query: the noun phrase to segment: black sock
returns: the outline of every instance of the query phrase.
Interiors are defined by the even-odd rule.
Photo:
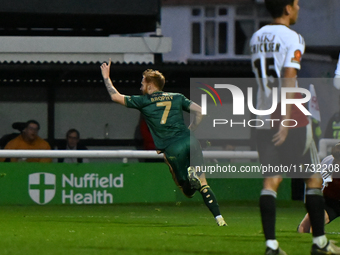
[[[191,198],[192,198],[197,190],[196,189],[192,189],[190,184],[189,181],[184,181],[180,183],[180,184],[182,191],[186,197]]]
[[[305,205],[308,213],[309,213],[310,220],[313,231],[313,237],[316,237],[324,235],[324,212],[325,204],[321,189],[307,189],[306,194],[306,201]]]
[[[260,208],[262,224],[263,229],[265,237],[266,240],[271,239],[276,239],[275,234],[276,212],[276,192],[269,190],[262,190],[261,193],[260,200],[259,205],[260,203]]]
[[[218,203],[214,194],[210,187],[207,185],[205,185],[201,187],[200,192],[202,196],[204,202],[213,215],[215,217],[219,215],[221,215]]]

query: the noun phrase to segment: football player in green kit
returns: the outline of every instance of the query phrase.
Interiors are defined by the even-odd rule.
[[[227,225],[220,213],[219,205],[213,192],[207,183],[204,173],[197,173],[201,175],[198,176],[193,166],[203,166],[203,157],[201,148],[197,139],[189,132],[195,129],[202,120],[201,107],[181,94],[177,93],[162,92],[165,82],[165,77],[158,71],[149,69],[144,71],[140,89],[143,95],[127,96],[120,94],[113,85],[110,78],[110,74],[111,58],[108,63],[104,63],[100,66],[105,85],[113,101],[130,108],[134,108],[138,110],[143,114],[152,135],[155,144],[158,151],[164,153],[164,158],[169,167],[175,182],[187,197],[193,197],[194,193],[199,190],[206,205],[214,216],[218,226],[225,226]],[[188,128],[185,124],[183,117],[183,111],[189,112],[194,114],[194,119]]]

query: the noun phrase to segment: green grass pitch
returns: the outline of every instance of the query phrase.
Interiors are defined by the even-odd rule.
[[[199,203],[188,203],[177,204],[152,204],[93,206],[1,206],[0,213],[1,220],[0,243],[0,254],[18,254],[22,255],[39,254],[70,254],[74,255],[113,254],[163,255],[172,254],[264,254],[264,238],[262,234],[258,207],[256,202],[246,202],[220,203],[222,212],[229,227],[217,227],[213,218],[205,206]],[[278,202],[277,217],[277,237],[282,248],[289,254],[309,254],[311,246],[311,234],[296,234],[296,227],[304,215],[305,211],[302,202]],[[338,220],[325,227],[329,238],[340,241]]]

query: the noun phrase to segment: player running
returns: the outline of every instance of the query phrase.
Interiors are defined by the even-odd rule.
[[[300,68],[300,61],[305,49],[305,44],[302,36],[288,27],[297,21],[299,9],[298,0],[265,0],[266,7],[273,19],[272,23],[263,27],[254,33],[251,39],[250,44],[252,67],[258,83],[257,110],[267,110],[272,108],[274,88],[280,92],[281,87],[296,87],[296,80],[297,72]],[[308,118],[294,105],[288,104],[285,115],[281,116],[280,108],[270,116],[258,116],[258,118],[269,119],[281,119],[280,123],[285,120],[286,126],[282,125],[271,127],[270,123],[257,130],[257,145],[261,164],[274,166],[285,165],[298,167],[301,163],[306,144]],[[306,181],[307,186],[306,197],[306,208],[309,214],[313,228],[313,243],[311,251],[312,255],[325,254],[340,254],[340,248],[327,240],[324,231],[324,200],[322,194],[322,179],[320,175],[307,172]],[[265,254],[286,254],[280,247],[275,235],[276,207],[277,190],[283,178],[275,173],[264,175],[263,187],[260,198],[260,209],[263,229],[266,241],[266,249]],[[287,93],[287,99],[303,97],[298,93]],[[297,124],[294,128],[289,128],[290,124],[289,119],[294,119]],[[303,176],[289,176],[298,178]]]
[[[225,226],[227,225],[222,216],[215,195],[207,183],[204,173],[197,175],[194,166],[203,166],[203,157],[201,148],[199,142],[191,133],[199,124],[202,120],[201,107],[195,103],[189,100],[181,94],[177,93],[162,92],[165,82],[165,77],[158,71],[149,69],[144,71],[140,89],[143,95],[127,96],[120,94],[113,85],[110,78],[110,74],[111,58],[108,64],[104,63],[100,66],[105,85],[113,101],[130,108],[134,108],[140,111],[146,121],[151,133],[156,147],[159,153],[164,153],[164,159],[169,167],[175,182],[186,196],[191,198],[198,189],[206,205],[214,216],[218,226]],[[189,127],[185,125],[183,117],[183,111],[193,113],[195,117]]]

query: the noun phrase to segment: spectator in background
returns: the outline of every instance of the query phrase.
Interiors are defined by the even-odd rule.
[[[140,126],[139,126],[143,141],[143,149],[146,150],[156,150],[156,149],[152,136],[144,118],[141,116],[140,122]]]
[[[140,121],[139,129],[142,137],[143,143],[143,150],[155,150],[156,152],[156,147],[150,131],[145,120],[141,114]],[[156,162],[164,162],[164,160],[163,158],[157,159],[159,158],[146,158],[148,159],[144,159],[140,162],[149,162],[147,163]]]
[[[78,142],[80,141],[80,134],[78,130],[74,129],[71,129],[67,131],[66,135],[66,139],[64,143],[59,146],[58,145],[58,150],[87,150],[87,147]],[[58,161],[60,163],[64,162],[65,163],[88,163],[89,161],[89,159],[85,158],[59,158]]]
[[[4,149],[29,150],[50,150],[51,148],[49,144],[44,140],[37,135],[40,129],[40,124],[35,120],[30,120],[25,123],[24,128],[18,136],[7,143]],[[49,158],[11,158],[9,162],[16,162],[20,161],[31,162],[44,162],[48,163],[53,161]],[[5,159],[1,157],[0,161],[5,161]]]

